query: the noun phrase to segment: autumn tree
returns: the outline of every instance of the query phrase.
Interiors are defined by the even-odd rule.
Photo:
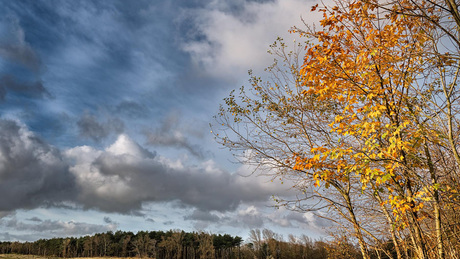
[[[199,258],[202,259],[210,259],[215,258],[215,252],[214,247],[212,242],[213,240],[211,235],[207,233],[203,232],[201,232],[196,235],[199,245],[198,250]]]
[[[460,163],[458,152],[458,91],[456,87],[459,73],[458,6],[454,1],[337,1],[335,6],[313,6],[313,10],[323,14],[319,30],[312,26],[293,29],[305,42],[298,45],[290,52],[281,40],[273,45],[271,51],[280,60],[267,69],[271,76],[267,81],[252,76],[250,90],[241,89],[239,95],[230,94],[217,117],[220,127],[214,129],[217,140],[230,149],[240,151],[238,158],[243,162],[255,165],[262,173],[291,180],[293,187],[299,190],[299,196],[293,200],[279,200],[281,205],[288,205],[302,211],[329,210],[328,218],[344,230],[350,230],[359,245],[363,258],[370,258],[372,254],[382,254],[390,258],[409,258],[414,255],[418,258],[444,258],[448,254],[451,258],[456,255],[458,230],[454,211],[458,208],[458,175]],[[393,244],[388,249],[388,240]]]

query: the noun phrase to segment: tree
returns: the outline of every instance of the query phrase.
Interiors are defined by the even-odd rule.
[[[141,258],[153,256],[155,259],[155,249],[156,241],[155,239],[151,240],[147,232],[138,232],[136,236],[133,242],[133,243],[137,256]]]
[[[208,259],[215,258],[215,250],[213,244],[213,239],[211,235],[207,233],[203,232],[196,234],[196,237],[199,244],[198,250],[199,258],[202,259]]]
[[[293,51],[288,51],[285,43],[279,41],[272,45],[272,52],[280,61],[267,69],[271,76],[268,82],[252,75],[250,91],[242,88],[238,97],[232,92],[216,117],[221,128],[214,131],[218,141],[229,149],[242,151],[239,161],[255,165],[262,173],[291,180],[299,193],[297,199],[291,201],[279,200],[281,205],[288,205],[302,211],[328,210],[336,213],[327,218],[346,231],[351,231],[359,245],[363,258],[369,258],[373,252],[392,258],[394,251],[397,258],[410,257],[412,253],[419,258],[444,258],[449,247],[450,255],[454,257],[458,229],[452,228],[452,223],[456,224],[454,210],[458,208],[458,187],[460,159],[458,154],[459,128],[458,115],[459,109],[457,84],[460,58],[458,34],[460,22],[457,4],[453,1],[376,1],[336,1],[336,6],[312,7],[323,13],[320,30],[308,26],[304,29],[294,29],[306,42],[296,46]],[[307,200],[317,200],[314,207]],[[392,242],[392,249],[388,248],[388,240]]]

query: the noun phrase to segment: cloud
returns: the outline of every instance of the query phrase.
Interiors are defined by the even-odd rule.
[[[1,211],[0,209],[0,219],[1,219],[8,216],[13,215],[16,213],[13,211]]]
[[[29,234],[24,235],[12,234],[9,232],[0,232],[0,238],[1,240],[18,241],[36,241],[36,238],[32,236]]]
[[[8,211],[20,208],[34,208],[39,206],[57,204],[73,198],[77,190],[75,184],[74,176],[69,173],[67,164],[63,160],[58,150],[44,142],[31,132],[24,126],[15,121],[0,119],[0,198],[0,211]]]
[[[21,119],[28,127],[16,121],[0,120],[0,218],[6,218],[20,208],[25,222],[11,222],[10,227],[32,232],[41,230],[56,233],[70,232],[81,226],[82,232],[106,231],[108,227],[69,220],[53,221],[53,210],[45,215],[52,219],[31,217],[28,209],[39,207],[60,208],[55,211],[96,209],[98,223],[114,225],[115,214],[104,214],[110,212],[144,216],[142,220],[151,222],[145,207],[150,204],[164,209],[164,204],[180,204],[169,211],[187,211],[187,224],[195,222],[253,227],[272,222],[260,208],[269,201],[272,194],[285,193],[284,186],[273,184],[263,177],[242,177],[238,174],[248,175],[252,168],[226,169],[226,156],[215,152],[220,162],[209,160],[207,148],[215,148],[201,132],[210,131],[201,120],[208,120],[222,93],[229,87],[228,77],[245,78],[247,69],[271,64],[271,57],[265,54],[269,44],[279,35],[286,34],[288,29],[299,22],[299,16],[286,12],[307,10],[309,6],[300,0],[271,1],[221,0],[180,0],[176,1],[139,1],[134,4],[123,1],[105,2],[77,1],[56,2],[4,1],[0,21],[0,95],[5,101],[0,103],[6,116]],[[159,224],[172,219],[178,224],[185,216],[181,214],[173,218],[151,217]],[[154,125],[150,131],[141,136],[135,134],[146,125]],[[165,158],[165,148],[168,156],[177,157],[178,152],[188,153],[177,160]],[[14,238],[21,237],[9,229],[2,235]],[[122,133],[120,137],[111,145],[106,146],[108,139]],[[97,142],[97,147],[81,146],[89,140]],[[139,137],[136,141],[148,140],[140,145],[129,137]],[[167,114],[162,121],[157,114]],[[193,159],[181,159],[189,154]]]
[[[52,220],[48,220],[34,221],[36,223],[25,223],[19,220],[15,217],[11,218],[5,219],[0,220],[0,225],[6,228],[11,229],[17,231],[30,233],[31,237],[35,233],[47,233],[50,237],[63,236],[61,237],[75,236],[79,236],[110,231],[114,231],[118,228],[116,224],[99,225],[81,222],[69,221]],[[22,237],[22,239],[30,239],[26,238]]]
[[[329,227],[334,224],[332,222],[326,219],[320,217],[319,215],[324,214],[326,213],[320,211],[316,212],[316,214],[312,212],[298,213],[300,212],[292,212],[286,215],[285,219],[292,223],[296,222],[300,227],[307,228],[321,232],[322,232],[324,228]]]
[[[245,209],[241,210],[238,211],[238,215],[237,220],[239,223],[249,227],[254,227],[259,228],[263,226],[264,222],[262,218],[263,218],[261,214],[258,209],[254,206],[250,206]]]
[[[126,135],[120,135],[116,142],[104,150],[99,150],[86,146],[71,148],[64,153],[67,158],[74,161],[74,165],[69,169],[75,177],[81,191],[76,200],[86,208],[95,208],[105,211],[127,213],[140,210],[144,202],[160,202],[179,201],[182,205],[190,206],[205,211],[233,211],[243,202],[260,201],[266,201],[280,189],[255,178],[250,179],[218,169],[212,161],[207,161],[197,165],[184,165],[180,160],[172,161],[144,149]]]
[[[310,6],[301,0],[282,0],[277,1],[249,1],[232,6],[227,1],[217,1],[205,8],[184,10],[183,20],[193,24],[190,28],[189,37],[182,41],[182,49],[190,55],[195,64],[201,67],[210,74],[224,78],[233,78],[237,75],[243,75],[249,68],[263,68],[271,64],[273,58],[266,53],[269,47],[279,35],[289,40],[299,36],[290,35],[288,31],[291,27],[301,24],[301,14],[308,22],[316,19],[320,15],[308,13]]]
[[[44,65],[34,49],[26,40],[26,34],[23,28],[20,26],[19,19],[11,15],[5,15],[0,20],[0,83],[0,99],[5,100],[6,96],[11,95],[17,97],[34,99],[51,98],[51,94],[45,87],[41,75],[45,70]],[[25,100],[21,100],[23,104]]]
[[[220,217],[208,211],[194,210],[192,214],[183,217],[186,220],[204,221],[209,222],[216,222],[220,221]]]
[[[286,212],[287,209],[283,207],[281,207],[274,212],[267,216],[268,220],[274,224],[283,227],[291,227],[293,226],[293,222],[287,216],[293,213],[289,211],[287,215]]]
[[[112,133],[120,134],[124,129],[124,123],[117,118],[110,118],[105,121],[101,121],[93,115],[87,112],[85,112],[80,118],[77,122],[78,127],[80,135],[84,137],[89,138],[97,142],[98,142],[107,137]]]
[[[108,212],[135,213],[141,211],[143,203],[176,201],[180,204],[198,209],[189,219],[203,218],[210,211],[233,211],[243,202],[264,202],[269,200],[270,196],[280,190],[256,178],[250,179],[218,169],[212,160],[195,165],[185,165],[181,160],[172,161],[160,156],[142,147],[125,135],[120,135],[116,141],[104,150],[100,150],[87,146],[81,146],[69,149],[63,152],[44,142],[22,125],[17,122],[9,120],[0,120],[0,194],[3,198],[0,202],[0,210],[5,212],[5,216],[11,211],[17,209],[28,209],[43,206],[58,206],[67,202],[89,209],[93,208]]]
[[[37,217],[33,217],[26,220],[28,220],[34,222],[42,222],[43,220]]]
[[[259,177],[240,177],[248,168],[241,167],[238,173],[232,173],[219,169],[212,160],[189,166],[180,160],[170,160],[142,147],[123,133],[113,144],[102,150],[87,146],[80,146],[63,151],[57,149],[40,139],[19,122],[8,120],[0,120],[0,196],[1,194],[0,207],[4,217],[12,215],[8,212],[18,209],[28,209],[46,206],[57,207],[64,204],[73,204],[73,208],[95,209],[108,212],[129,213],[139,213],[145,203],[176,202],[182,206],[196,209],[184,219],[212,223],[222,220],[228,222],[228,218],[223,218],[221,213],[235,211],[242,203],[266,203],[272,194],[283,193],[283,186],[267,183],[267,179]],[[260,226],[263,222],[256,207],[251,207],[236,212],[242,225]],[[39,226],[49,226],[64,225],[65,222],[46,222],[38,218],[30,218],[28,221],[44,223]],[[9,221],[11,226],[17,226],[23,229],[40,227],[24,223],[13,225],[14,221]],[[72,226],[93,229],[89,226],[85,226],[70,222],[65,224]],[[104,217],[104,223],[118,225],[108,217]]]
[[[39,57],[29,44],[25,40],[25,35],[24,31],[19,24],[18,19],[11,16],[6,16],[8,17],[0,19],[0,57],[4,58],[22,65],[30,69],[36,73],[41,69],[42,63]]]
[[[0,99],[5,99],[8,92],[12,92],[12,93],[24,95],[31,98],[42,98],[46,97],[50,98],[51,94],[46,89],[41,81],[31,82],[33,83],[27,82],[20,82],[13,77],[8,75],[0,77]]]
[[[199,145],[195,145],[190,143],[187,136],[198,135],[194,130],[188,127],[187,123],[184,123],[180,115],[176,113],[170,113],[161,123],[160,127],[151,131],[146,132],[145,134],[147,138],[147,144],[154,146],[159,146],[181,148],[187,150],[191,154],[196,157],[203,159],[204,155]]]
[[[113,223],[113,222],[110,217],[107,217],[107,216],[103,218],[104,222],[108,224]]]

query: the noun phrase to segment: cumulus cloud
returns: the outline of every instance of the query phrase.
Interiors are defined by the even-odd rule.
[[[31,132],[24,126],[15,121],[0,119],[0,198],[0,211],[8,211],[20,208],[32,208],[43,205],[50,205],[62,202],[73,198],[77,190],[75,185],[74,176],[69,173],[67,164],[63,160],[59,151],[41,140]]]
[[[102,121],[92,114],[87,112],[85,112],[80,118],[77,122],[77,125],[81,136],[86,137],[98,142],[107,137],[112,133],[119,133],[123,132],[124,128],[124,123],[120,119],[114,118],[110,118],[105,121]]]
[[[207,215],[211,219],[217,219],[208,211],[234,211],[243,202],[264,202],[269,200],[271,195],[279,191],[279,187],[267,183],[256,177],[249,179],[220,169],[211,161],[206,161],[196,165],[186,165],[181,160],[172,161],[160,156],[142,147],[126,135],[122,135],[112,144],[102,151],[88,146],[79,146],[62,152],[41,140],[25,127],[17,122],[8,120],[0,120],[0,194],[3,198],[0,202],[0,209],[6,217],[9,211],[21,208],[35,208],[41,206],[59,206],[67,202],[86,208],[93,208],[109,212],[133,213],[141,211],[143,203],[176,201],[183,205],[198,209],[189,219],[203,218]]]
[[[66,151],[65,156],[75,162],[70,169],[76,180],[80,190],[77,201],[87,208],[95,208],[106,211],[126,213],[139,210],[144,202],[159,202],[178,201],[184,205],[194,207],[203,211],[233,211],[243,202],[260,201],[266,201],[279,189],[256,178],[250,179],[221,170],[210,160],[194,166],[184,165],[180,160],[172,161],[148,151],[132,140],[126,135],[120,135],[116,142],[104,150],[99,150],[86,146],[73,148]]]
[[[63,151],[57,149],[41,140],[24,126],[18,122],[9,120],[0,120],[0,194],[2,198],[0,202],[1,217],[6,218],[16,209],[28,209],[44,206],[61,206],[70,202],[73,206],[110,212],[127,213],[139,213],[145,203],[166,202],[175,202],[183,206],[195,208],[194,212],[183,219],[211,223],[222,221],[231,223],[231,219],[223,216],[223,212],[234,212],[239,221],[235,224],[258,227],[264,223],[259,211],[254,205],[237,211],[241,204],[266,203],[273,194],[287,193],[281,185],[267,183],[267,179],[252,176],[245,177],[222,170],[211,160],[192,165],[185,164],[180,160],[169,160],[144,148],[123,133],[112,145],[102,150],[87,146],[80,146]],[[70,222],[51,222],[34,217],[27,220],[35,224],[4,221],[3,225],[13,228],[37,230],[42,227],[48,229],[68,226],[68,234],[74,228],[82,227],[86,232],[93,231],[93,227]],[[110,217],[102,218],[106,224],[117,225]],[[243,173],[246,169],[242,167],[238,173]]]

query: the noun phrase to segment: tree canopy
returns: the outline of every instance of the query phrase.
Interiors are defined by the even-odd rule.
[[[359,245],[363,258],[370,258],[371,252],[389,258],[456,258],[458,249],[459,219],[455,212],[459,205],[458,186],[460,169],[459,142],[459,92],[457,88],[460,57],[460,44],[459,39],[460,19],[457,2],[451,0],[433,1],[425,0],[411,1],[347,0],[335,2],[334,6],[313,6],[312,11],[322,12],[323,17],[318,27],[306,24],[304,28],[295,28],[291,31],[298,34],[301,40],[292,49],[280,39],[271,46],[271,53],[277,57],[275,64],[267,69],[271,76],[267,81],[252,75],[250,88],[241,88],[238,95],[232,92],[216,117],[219,124],[214,131],[219,142],[236,152],[242,162],[257,165],[260,173],[291,180],[299,195],[293,200],[278,200],[280,204],[301,211],[317,211],[317,216],[324,217],[334,222],[336,227],[351,233]]]

